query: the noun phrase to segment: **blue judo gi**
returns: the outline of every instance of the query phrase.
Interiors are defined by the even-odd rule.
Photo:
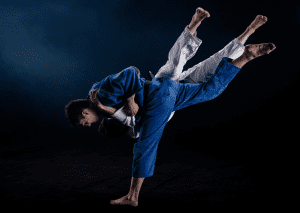
[[[135,94],[135,102],[142,108],[136,116],[136,122],[140,129],[140,136],[138,140],[135,144],[133,150],[132,177],[150,177],[153,175],[158,145],[164,129],[172,112],[179,110],[192,105],[211,100],[221,94],[235,76],[241,69],[229,63],[232,59],[223,57],[214,74],[207,82],[197,84],[181,83],[169,79],[165,77],[156,78],[152,79],[148,92],[146,101],[144,101],[144,92],[145,78],[139,78],[136,72],[133,68],[128,68],[114,75],[110,75],[100,82],[94,84],[90,90],[99,89],[98,95],[101,103],[107,106],[114,107],[118,109],[123,106],[129,97]]]
[[[188,28],[189,26],[187,25],[170,50],[168,56],[168,60],[165,65],[164,64],[152,78],[157,78],[164,77],[171,80],[176,81],[183,83],[187,83],[196,84],[203,83],[209,80],[214,74],[217,67],[221,61],[224,56],[231,59],[235,59],[242,55],[244,51],[244,44],[240,42],[237,38],[235,38],[229,42],[226,46],[205,60],[198,63],[184,72],[183,69],[184,66],[196,53],[198,49],[202,43],[202,40],[198,38],[191,35]],[[139,125],[135,125],[135,116],[127,116],[122,107],[115,112],[117,113],[111,117],[113,117],[121,122],[125,125],[130,126],[130,130],[126,133],[131,137],[135,139],[139,137],[139,133],[140,129]],[[168,122],[172,118],[175,112],[173,111],[169,117]],[[132,67],[137,71],[139,76],[140,72],[136,67]]]

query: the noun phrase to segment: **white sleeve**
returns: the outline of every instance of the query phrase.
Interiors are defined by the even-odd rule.
[[[123,110],[124,105],[123,107],[122,107],[115,112],[111,117],[112,117],[118,120],[127,126],[133,127],[134,125],[135,127],[135,116],[127,116],[125,112]]]

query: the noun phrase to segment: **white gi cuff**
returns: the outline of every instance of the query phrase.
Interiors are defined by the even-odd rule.
[[[125,112],[124,113],[123,109],[124,106],[119,109],[112,115],[110,116],[118,120],[124,124],[124,125],[132,127],[135,126],[135,116],[127,116]]]

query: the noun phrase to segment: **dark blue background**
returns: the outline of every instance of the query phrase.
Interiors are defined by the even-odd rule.
[[[239,4],[234,1],[169,1],[165,0],[155,1],[129,1],[125,0],[95,1],[23,1],[9,0],[0,3],[0,85],[1,103],[0,142],[2,154],[25,153],[25,149],[46,149],[51,147],[96,146],[100,149],[128,149],[126,156],[132,155],[132,146],[135,141],[126,136],[119,139],[110,139],[97,134],[98,123],[89,128],[85,127],[71,127],[66,118],[64,108],[70,100],[85,99],[94,82],[99,82],[106,76],[117,73],[130,66],[140,68],[141,76],[149,80],[147,71],[151,70],[154,75],[167,61],[169,51],[192,17],[197,7],[201,7],[210,12],[211,17],[205,20],[197,30],[197,37],[203,41],[196,55],[184,66],[185,70],[204,60],[218,51],[243,32],[259,13],[268,17],[268,22],[257,30],[245,44],[255,44],[271,42],[278,48],[270,54],[256,59],[246,64],[224,92],[216,99],[177,111],[166,127],[159,145],[157,160],[174,158],[173,150],[184,150],[191,149],[220,156],[231,157],[238,161],[253,159],[258,159],[269,165],[279,165],[278,154],[284,150],[292,151],[299,124],[298,102],[299,92],[298,79],[299,67],[298,56],[299,40],[300,6],[283,1],[244,1]]]

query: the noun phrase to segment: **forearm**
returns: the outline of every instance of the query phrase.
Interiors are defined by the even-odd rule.
[[[99,102],[99,106],[100,110],[101,110],[105,112],[110,115],[113,115],[117,110],[116,108],[103,105],[104,104],[101,104],[100,100]],[[134,93],[132,96],[126,99],[126,100],[128,104],[129,105],[135,103],[134,101],[135,95]]]
[[[106,113],[110,116],[114,115],[118,110],[116,108],[110,107],[104,105],[99,101],[100,110],[101,110],[105,113]],[[132,95],[132,96],[126,99],[125,108],[126,109],[126,106],[131,107],[135,107],[132,105],[136,105],[135,100],[134,102],[135,94]],[[121,121],[120,118],[120,116],[123,117],[120,115],[116,115],[117,117],[112,116],[115,118],[116,118]],[[123,120],[126,121],[126,118]],[[126,110],[124,111],[127,112]],[[121,113],[123,112],[118,112]],[[124,116],[125,118],[125,113]]]
[[[105,106],[102,104],[101,103],[100,111],[101,111],[109,115],[110,116],[114,114],[117,110],[116,108],[110,107],[109,106]]]
[[[126,100],[128,101],[126,102],[130,103],[134,102],[135,96],[135,94],[134,94]]]
[[[99,89],[91,91],[90,92],[90,100],[96,105],[97,109],[99,112],[100,115],[101,113],[103,117],[114,117],[111,115],[114,115],[117,111],[117,109],[113,107],[106,106],[100,102],[98,95]],[[133,95],[125,100],[125,104],[124,111],[128,116],[133,116],[137,113],[138,109],[138,105],[134,102],[135,94],[133,94]]]
[[[132,96],[127,99],[123,109],[127,116],[134,116],[138,113],[139,107],[135,101],[135,94],[132,95]]]

